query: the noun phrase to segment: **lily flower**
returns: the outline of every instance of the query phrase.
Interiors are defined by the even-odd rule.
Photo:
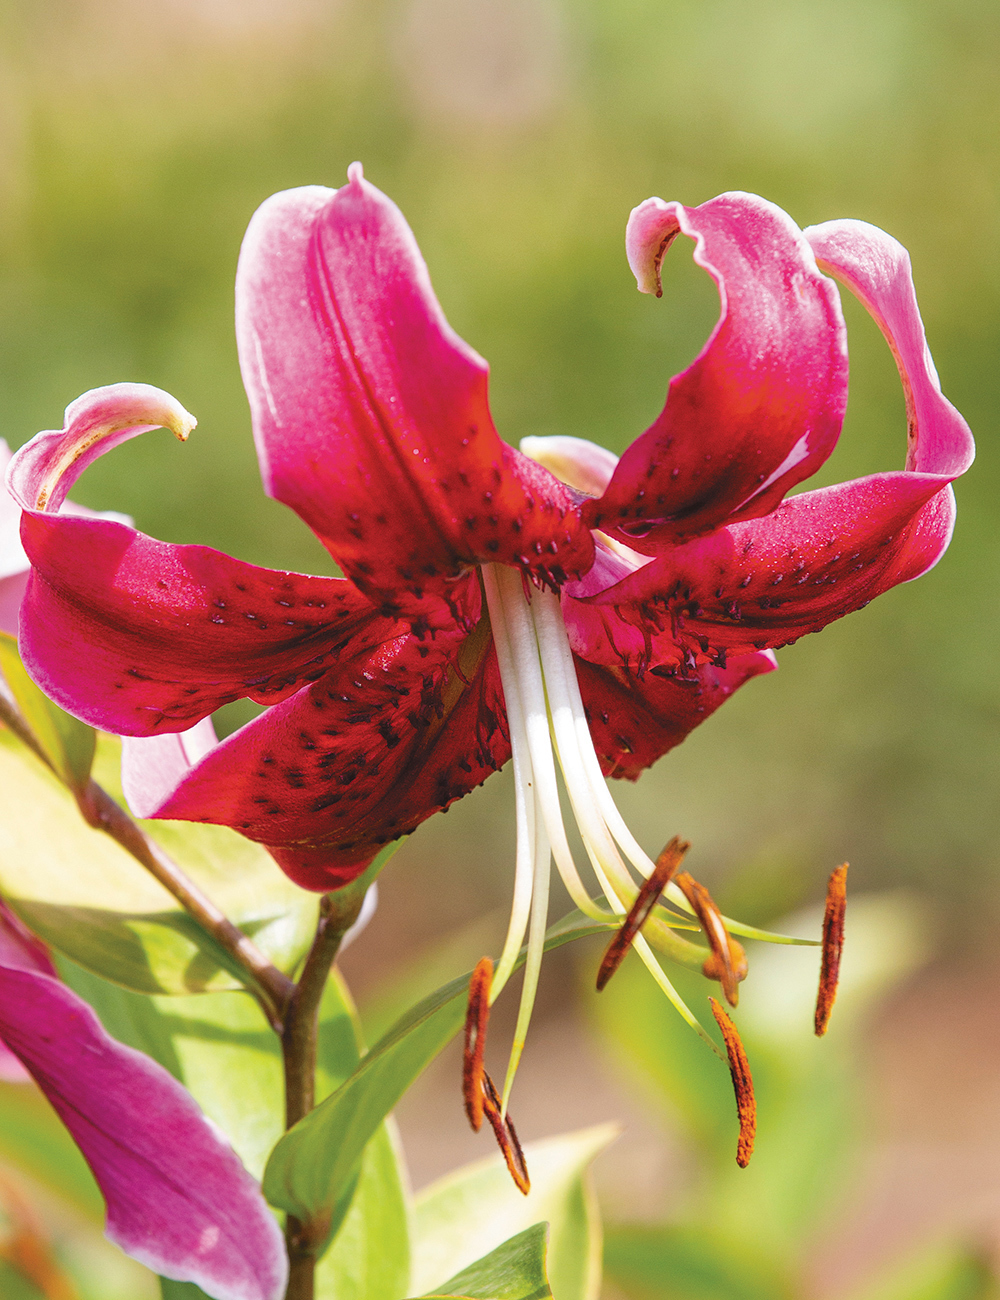
[[[670,382],[663,412],[621,457],[577,438],[527,438],[518,452],[500,439],[487,407],[487,365],[447,324],[403,214],[352,165],[343,189],[303,188],[272,196],[251,220],[237,272],[237,336],[265,489],[303,517],[343,570],[342,580],[263,570],[202,547],[163,544],[122,525],[56,513],[75,477],[105,450],[159,423],[185,438],[195,421],[167,394],[135,384],[94,390],[69,407],[63,430],[40,434],[16,455],[7,479],[24,512],[21,536],[33,566],[21,618],[21,651],[27,668],[52,699],[94,725],[137,739],[126,745],[125,786],[137,814],[224,823],[265,844],[296,882],[323,891],[354,879],[384,846],[469,791],[513,756],[516,789],[517,861],[511,923],[489,1000],[508,979],[526,931],[529,950],[515,1061],[538,978],[552,857],[580,909],[606,918],[583,883],[568,844],[558,795],[558,767],[597,881],[613,912],[625,916],[655,865],[621,819],[604,778],[637,776],[752,677],[774,669],[773,651],[929,569],[948,546],[955,512],[950,483],[972,460],[969,428],[942,395],[925,342],[904,249],[884,232],[852,220],[801,231],[781,209],[751,194],[729,193],[694,208],[650,198],[631,213],[626,253],[642,291],[659,293],[659,262],[679,232],[689,237],[720,295],[720,318],[698,358]],[[845,409],[849,363],[834,275],[874,314],[898,361],[908,404],[909,444],[905,468],[786,498],[834,449]],[[240,696],[270,707],[216,747],[192,749],[165,740]],[[656,979],[678,1001],[647,943],[700,966],[706,951],[681,939],[656,908],[634,943]],[[666,894],[689,919],[693,909],[674,881]]]
[[[288,1265],[281,1233],[257,1185],[227,1142],[201,1112],[189,1093],[159,1064],[108,1036],[90,1006],[61,982],[45,947],[0,903],[0,1040],[33,1078],[66,1125],[88,1163],[107,1203],[106,1233],[121,1249],[164,1277],[195,1283],[214,1300],[278,1300],[284,1293]]]

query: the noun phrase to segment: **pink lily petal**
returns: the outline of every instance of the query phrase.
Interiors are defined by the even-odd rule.
[[[206,547],[165,544],[118,524],[66,517],[26,516],[22,532],[34,565],[21,613],[21,655],[30,673],[52,699],[90,723],[119,734],[147,735],[185,729],[223,704],[245,696],[264,704],[279,701],[318,677],[352,641],[374,646],[394,633],[399,625],[374,613],[369,602],[344,580],[259,569]],[[86,639],[87,656],[74,652]]]
[[[720,289],[721,314],[709,341],[691,367],[671,380],[666,406],[654,424],[626,450],[604,496],[582,510],[585,521],[649,553],[735,520],[763,515],[772,510],[791,487],[813,473],[828,457],[839,435],[847,396],[846,334],[835,287],[818,271],[810,247],[789,217],[777,207],[753,195],[731,192],[693,209],[651,198],[632,212],[626,236],[627,254],[642,291],[659,292],[659,264],[666,249],[679,232],[696,239],[695,261],[710,273]]]
[[[80,462],[151,426],[156,418],[180,420],[164,403],[165,395],[140,385],[120,385],[85,395],[69,408],[65,431],[40,435],[14,456],[7,473],[10,491],[24,507],[20,534],[33,566],[21,613],[21,654],[29,671],[52,698],[87,721],[118,733],[141,734],[184,730],[222,704],[245,696],[266,704],[286,698],[307,681],[315,680],[346,646],[357,640],[373,646],[397,633],[391,621],[375,615],[369,602],[344,580],[270,571],[237,561],[207,547],[166,545],[113,521],[46,512],[57,507]],[[451,629],[462,598],[468,594],[470,622],[478,613],[479,593],[466,582],[452,593]],[[89,645],[87,655],[77,653],[82,639]],[[425,636],[436,631],[425,623],[419,630]],[[39,499],[45,510],[27,504]]]
[[[882,329],[897,362],[907,402],[908,424],[907,470],[928,472],[956,478],[972,465],[975,452],[973,438],[966,422],[943,394],[926,340],[914,289],[908,252],[899,242],[875,226],[856,220],[838,220],[807,228],[804,232],[822,270],[840,280],[857,296]]]
[[[20,540],[21,508],[0,483],[0,631],[16,637],[18,630],[18,614],[27,583],[30,564]],[[88,517],[112,519],[130,524],[130,518],[117,512],[97,512],[67,500],[63,507],[66,513]],[[5,473],[12,456],[6,441],[0,439],[0,476]]]
[[[280,1231],[256,1184],[183,1087],[167,1071],[142,1054],[115,1041],[104,1030],[90,1006],[51,975],[32,967],[0,944],[0,1035],[34,1078],[67,1127],[90,1166],[107,1203],[107,1235],[126,1252],[162,1276],[195,1283],[216,1300],[278,1300],[283,1295],[288,1267]]]
[[[562,482],[592,497],[602,496],[610,482],[619,460],[618,456],[609,450],[588,440],[564,435],[549,436],[531,436],[520,439],[520,451],[549,470]]]
[[[135,816],[147,817],[167,799],[195,765],[219,744],[212,718],[207,717],[188,730],[147,737],[123,737],[122,762],[121,768],[124,796]]]
[[[865,223],[845,221],[814,228],[808,234],[824,264],[855,292],[883,329],[899,365],[908,407],[907,470],[876,475],[790,498],[768,517],[740,523],[674,549],[617,584],[575,605],[574,647],[606,663],[670,661],[669,643],[676,643],[675,659],[777,648],[860,607],[898,583],[915,579],[934,565],[948,546],[954,524],[954,497],[949,483],[971,465],[975,447],[966,422],[943,396],[925,340],[905,252],[895,240]]]
[[[427,648],[406,634],[372,652],[346,657],[318,681],[249,723],[191,765],[162,750],[153,755],[150,740],[126,741],[122,773],[129,802],[137,814],[225,824],[266,845],[288,875],[305,888],[327,890],[348,882],[390,841],[413,830],[422,821],[478,785],[509,758],[495,656],[487,639],[456,641],[452,650],[460,671],[421,652]]]
[[[57,973],[45,945],[30,932],[6,903],[0,900],[0,966],[38,972],[57,977]],[[14,1053],[0,1040],[0,1081],[11,1083],[30,1082],[31,1076]]]
[[[573,496],[553,476],[499,440],[487,406],[487,364],[455,334],[442,315],[413,235],[395,204],[362,179],[360,164],[353,164],[348,185],[334,192],[314,186],[275,195],[256,212],[245,237],[237,277],[237,331],[242,370],[250,401],[265,488],[299,514],[321,538],[349,577],[389,613],[421,616],[448,595],[451,580],[470,565],[491,560],[519,565],[547,584],[589,568],[594,549],[573,508]]]
[[[27,566],[22,572],[0,577],[0,631],[14,637],[17,637],[19,613],[28,582],[29,570]]]
[[[703,664],[692,677],[665,676],[655,667],[641,678],[620,668],[599,667],[577,657],[576,664],[579,682],[596,751],[605,775],[635,780],[649,766],[684,739],[746,681],[774,670],[778,666],[771,651],[734,658],[725,669]]]
[[[7,482],[8,490],[23,510],[35,512],[58,510],[71,486],[85,469],[108,450],[156,427],[167,427],[183,442],[197,423],[175,399],[162,390],[143,384],[124,383],[91,390],[66,407],[64,429],[38,434],[15,455],[8,469]]]

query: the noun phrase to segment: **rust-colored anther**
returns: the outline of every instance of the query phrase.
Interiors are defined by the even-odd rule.
[[[832,872],[828,884],[825,913],[823,924],[821,968],[814,1023],[816,1036],[822,1036],[826,1033],[836,997],[844,938],[844,927],[846,904],[846,880],[849,864],[843,863]]]
[[[711,1008],[724,1040],[736,1099],[740,1130],[738,1139],[736,1160],[739,1167],[746,1168],[753,1152],[756,1127],[756,1107],[751,1074],[747,1058],[735,1024],[718,1001],[709,997]]]
[[[622,925],[612,939],[604,955],[597,977],[596,986],[598,991],[602,990],[620,965],[633,941],[641,929],[690,847],[688,843],[675,835],[659,855],[653,871],[642,886]]]
[[[527,1196],[530,1190],[530,1180],[523,1152],[521,1147],[509,1113],[503,1117],[500,1097],[493,1082],[488,1073],[484,1070],[482,1076],[483,1112],[493,1128],[497,1140],[514,1183],[521,1192]]]
[[[480,1131],[484,1113],[484,1054],[489,1011],[489,1001],[493,972],[492,958],[483,957],[477,964],[470,978],[467,1012],[465,1026],[463,1065],[463,1093],[466,1113],[474,1131]]]
[[[747,974],[747,962],[743,948],[727,931],[720,912],[706,888],[685,872],[679,872],[674,881],[682,890],[693,908],[712,950],[702,967],[703,974],[710,979],[718,980],[728,1003],[735,1007],[738,1002],[738,984]]]

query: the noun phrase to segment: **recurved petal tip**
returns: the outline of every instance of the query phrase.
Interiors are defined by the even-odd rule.
[[[626,254],[640,292],[658,296],[662,295],[660,271],[663,256],[679,229],[676,205],[652,196],[632,210],[626,228]]]
[[[66,407],[64,429],[39,433],[12,458],[7,473],[7,487],[22,509],[34,511],[57,511],[70,487],[88,465],[115,446],[153,428],[166,427],[180,440],[185,441],[198,422],[179,402],[163,390],[145,384],[123,383],[90,390]]]

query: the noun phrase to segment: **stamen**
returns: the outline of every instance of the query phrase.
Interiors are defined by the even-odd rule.
[[[508,1101],[524,1047],[538,986],[544,949],[549,897],[551,848],[542,817],[536,820],[536,835],[530,919],[527,950],[518,1016],[504,1086],[501,1115],[506,1115]]]
[[[674,836],[658,857],[653,872],[643,884],[623,924],[611,941],[606,951],[597,976],[596,985],[598,991],[602,990],[620,965],[632,942],[641,929],[691,845]]]
[[[748,1164],[753,1151],[756,1128],[756,1107],[751,1074],[746,1054],[736,1027],[728,1014],[716,999],[709,997],[711,1009],[724,1038],[736,1100],[740,1128],[736,1158],[738,1166],[744,1169]]]
[[[541,812],[551,844],[552,855],[574,903],[586,915],[599,920],[602,914],[593,904],[574,863],[562,820],[554,762],[549,734],[545,691],[532,622],[518,572],[501,564],[482,567],[483,584],[495,633],[496,648],[502,683],[516,682],[521,701],[523,727],[533,775],[536,807]],[[498,626],[505,626],[505,637],[496,636]]]
[[[478,1132],[481,1127],[484,1112],[483,1099],[484,1054],[490,1002],[490,990],[493,972],[493,962],[487,955],[478,962],[470,978],[463,1058],[463,1091],[466,1111],[471,1127]]]
[[[719,910],[707,889],[684,871],[675,876],[675,881],[690,903],[701,924],[712,951],[702,968],[705,977],[719,981],[727,1001],[734,1007],[738,1004],[738,984],[747,974],[747,965],[744,950],[728,933]]]
[[[826,1033],[836,997],[844,938],[844,926],[846,906],[846,880],[849,863],[844,863],[835,869],[829,878],[823,927],[821,969],[814,1024],[816,1036],[822,1036]]]
[[[502,603],[496,598],[490,599],[491,589],[496,596],[496,585],[491,571],[483,570],[483,577],[501,677],[510,734],[515,785],[516,847],[515,878],[511,915],[502,953],[494,974],[490,997],[490,1006],[496,1000],[512,973],[528,926],[534,870],[535,827],[540,816],[524,720],[523,704],[512,664],[512,658]]]
[[[492,1127],[510,1173],[515,1184],[522,1193],[527,1196],[530,1190],[530,1180],[523,1152],[509,1114],[503,1114],[496,1088],[488,1073],[483,1071],[483,1110]]]

